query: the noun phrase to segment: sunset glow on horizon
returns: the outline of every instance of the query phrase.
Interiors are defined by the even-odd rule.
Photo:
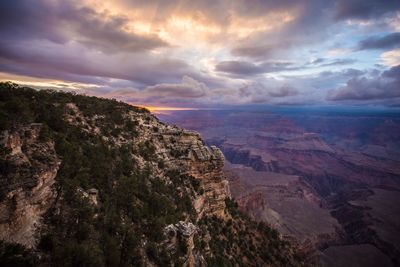
[[[167,111],[183,111],[196,110],[200,110],[197,108],[193,108],[175,107],[155,106],[143,106],[132,104],[132,105],[141,107],[145,108],[151,112],[152,113],[157,114],[164,113]]]

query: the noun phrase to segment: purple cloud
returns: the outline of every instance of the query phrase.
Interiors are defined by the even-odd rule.
[[[374,36],[375,37],[370,37],[359,42],[358,47],[359,50],[374,49],[390,49],[398,47],[400,47],[400,32],[394,32],[396,33],[391,33],[382,37],[378,37]]]
[[[400,97],[400,65],[399,65],[374,77],[357,76],[352,78],[347,81],[346,85],[330,91],[327,96],[327,99],[332,101],[353,100],[359,101],[398,98]]]
[[[362,20],[377,18],[396,11],[400,9],[400,2],[391,0],[341,0],[336,2],[336,12],[335,17],[338,19],[364,19]]]
[[[73,41],[97,48],[104,52],[113,53],[120,51],[138,52],[144,50],[150,50],[155,48],[167,46],[168,44],[155,35],[147,34],[140,34],[127,30],[129,21],[127,17],[112,15],[106,12],[101,13],[89,7],[77,7],[73,1],[54,2],[21,0],[22,1],[2,1],[0,4],[0,25],[2,40],[7,42],[34,39],[38,40],[43,39],[58,43],[65,43]]]

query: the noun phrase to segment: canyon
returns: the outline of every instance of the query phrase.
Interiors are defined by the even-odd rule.
[[[306,266],[306,258],[297,245],[281,235],[270,225],[254,221],[239,210],[237,203],[232,200],[224,167],[224,155],[215,145],[206,145],[197,132],[164,123],[145,109],[112,100],[45,90],[39,91],[9,83],[0,83],[0,202],[0,265],[9,266],[265,266]]]
[[[398,266],[400,258],[399,242],[400,238],[400,213],[397,207],[400,199],[400,117],[398,113],[375,111],[354,111],[277,108],[270,110],[214,110],[180,111],[158,114],[161,120],[200,132],[205,141],[220,148],[226,159],[225,170],[232,195],[238,201],[240,209],[256,220],[266,222],[275,227],[284,235],[292,239],[324,266]],[[336,261],[337,256],[348,260]]]

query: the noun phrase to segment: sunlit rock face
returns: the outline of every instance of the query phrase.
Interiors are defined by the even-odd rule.
[[[40,227],[42,215],[46,212],[53,202],[55,197],[55,193],[52,187],[55,181],[60,162],[55,151],[53,142],[45,142],[39,139],[39,136],[42,125],[37,123],[18,127],[10,131],[3,131],[1,134],[3,149],[9,149],[10,153],[6,158],[6,163],[5,172],[1,175],[3,188],[0,205],[0,239],[19,243],[31,248],[36,245],[36,231]]]
[[[200,219],[204,213],[209,214],[214,214],[221,217],[225,217],[224,210],[225,208],[224,199],[229,196],[229,192],[226,179],[222,171],[224,163],[224,157],[221,151],[216,146],[207,147],[201,139],[197,132],[189,131],[185,131],[181,129],[167,126],[164,132],[160,131],[156,136],[161,136],[164,143],[155,144],[167,163],[178,167],[187,174],[199,180],[200,184],[204,191],[204,194],[198,195],[194,200],[195,207]],[[171,158],[170,153],[178,153],[179,158]]]

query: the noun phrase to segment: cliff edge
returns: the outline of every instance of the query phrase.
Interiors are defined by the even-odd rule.
[[[227,182],[222,171],[225,157],[217,147],[206,147],[198,133],[162,123],[146,110],[116,101],[46,90],[39,91],[3,82],[0,86],[0,169],[0,263],[7,264],[74,266],[300,266],[304,263],[296,248],[281,238],[278,232],[261,223],[255,223],[238,211],[236,202],[231,201]]]

